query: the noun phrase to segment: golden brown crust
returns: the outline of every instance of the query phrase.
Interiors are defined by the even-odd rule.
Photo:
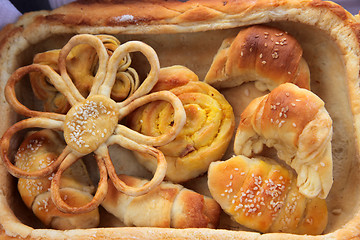
[[[283,83],[290,82],[308,90],[310,87],[310,74],[308,66],[306,62],[303,58],[303,51],[297,40],[286,32],[272,27],[256,25],[241,30],[235,38],[225,39],[214,58],[213,62],[205,78],[205,82],[219,88],[226,87],[234,87],[250,81],[255,81],[255,86],[263,91],[270,90]]]
[[[134,197],[128,196],[116,190],[114,186],[109,181],[109,191],[102,205],[105,209],[117,217],[127,226],[149,227],[198,228],[215,228],[219,222],[220,209],[219,205],[212,199],[185,188],[180,185],[164,182],[152,191],[140,197]],[[121,174],[120,179],[130,186],[140,186],[147,182],[147,180],[137,178]]]
[[[0,63],[1,91],[4,82],[17,67],[24,63],[19,60],[8,56],[20,56],[25,49],[53,35],[74,34],[82,32],[97,33],[117,33],[126,35],[132,33],[164,33],[197,32],[207,30],[233,28],[260,23],[271,23],[285,21],[289,23],[299,23],[314,27],[314,32],[322,32],[326,39],[337,45],[345,71],[346,78],[344,82],[349,85],[349,94],[351,109],[354,115],[355,135],[359,135],[359,86],[359,24],[355,18],[338,5],[318,0],[311,0],[297,1],[293,0],[281,1],[224,1],[206,0],[201,2],[191,1],[186,3],[153,1],[154,5],[159,5],[148,10],[158,9],[160,14],[153,14],[149,11],[142,16],[134,3],[130,9],[129,1],[122,6],[122,1],[114,1],[119,5],[108,7],[106,3],[100,3],[89,6],[84,3],[62,8],[53,12],[44,11],[24,15],[19,22],[4,29],[1,35],[1,54]],[[184,230],[170,229],[138,228],[118,228],[94,229],[87,231],[76,230],[67,232],[38,229],[33,229],[20,223],[7,205],[12,200],[11,187],[11,179],[1,166],[0,171],[1,193],[0,197],[1,209],[0,217],[2,226],[1,237],[5,239],[17,239],[21,236],[27,239],[43,238],[56,239],[80,239],[97,237],[97,239],[152,238],[150,239],[179,238],[218,239],[239,237],[255,239],[311,239],[314,237],[282,234],[266,234],[262,235],[252,232],[220,230],[215,231],[204,229],[198,230],[188,229]],[[357,216],[348,218],[344,217],[344,224],[331,226],[326,235],[316,237],[316,239],[334,238],[341,239],[348,239],[357,238],[359,231],[358,224],[359,220]],[[0,93],[1,101],[0,110],[3,114],[4,120],[0,128],[1,133],[16,120],[14,114],[4,102],[4,97]],[[203,12],[211,10],[217,14],[201,14],[201,18],[197,18],[195,22],[187,22],[182,19],[196,19],[185,13],[190,10],[196,13],[198,5]],[[124,14],[130,16],[132,13],[137,21],[115,21],[119,19],[126,20]],[[169,8],[164,11],[164,4],[168,4]],[[166,19],[166,15],[173,17]]]
[[[220,204],[226,213],[231,215],[234,220],[243,225],[261,232],[284,232],[302,234],[319,234],[323,232],[327,223],[327,210],[326,201],[318,198],[310,199],[305,198],[296,188],[295,177],[289,170],[273,162],[271,159],[249,158],[239,155],[222,162],[215,162],[210,165],[208,183],[210,191],[215,200]]]

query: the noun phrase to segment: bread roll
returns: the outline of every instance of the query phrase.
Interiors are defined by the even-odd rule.
[[[302,89],[291,83],[285,83],[276,88],[268,94],[253,100],[241,115],[241,119],[235,136],[234,149],[235,154],[250,156],[261,153],[264,145],[275,148],[279,158],[291,166],[298,173],[297,184],[301,193],[310,198],[318,196],[325,199],[331,188],[333,181],[333,168],[331,147],[332,131],[332,120],[329,115],[324,106],[324,102],[317,96],[308,90]]]
[[[142,196],[136,197],[129,196],[117,191],[110,181],[108,193],[102,205],[108,211],[120,219],[126,226],[176,228],[215,228],[218,224],[220,212],[220,206],[212,199],[185,188],[180,185],[167,182],[163,182],[153,190]],[[125,175],[119,175],[120,179],[130,186],[140,186],[149,181],[137,178]]]
[[[334,164],[334,185],[327,199],[329,210],[329,224],[323,236],[296,235],[279,233],[263,234],[246,229],[234,223],[221,225],[222,230],[202,229],[178,229],[131,227],[117,228],[107,218],[102,218],[101,224],[104,228],[64,231],[40,229],[33,219],[26,216],[17,208],[23,204],[13,187],[14,179],[0,163],[0,236],[6,239],[12,237],[28,239],[99,239],[124,238],[161,239],[165,238],[232,239],[241,238],[250,239],[354,239],[359,235],[360,214],[357,208],[360,198],[360,191],[358,187],[359,157],[360,111],[359,64],[360,54],[359,35],[360,25],[358,19],[336,4],[330,1],[312,0],[263,0],[245,1],[199,0],[183,1],[173,0],[129,1],[95,0],[93,1],[78,1],[52,11],[42,11],[25,14],[19,21],[4,28],[0,35],[0,89],[3,89],[9,76],[19,67],[31,63],[35,53],[60,47],[72,36],[81,33],[102,34],[115,34],[120,41],[141,40],[154,47],[158,53],[162,67],[180,64],[188,67],[203,80],[222,41],[226,38],[236,36],[240,29],[256,24],[270,25],[287,32],[296,38],[303,48],[303,57],[307,62],[311,71],[311,90],[324,100],[327,110],[334,121],[334,135],[332,143]],[[2,119],[0,132],[4,133],[19,118],[6,102],[3,94],[0,94]],[[240,96],[256,96],[251,83],[230,89]],[[28,105],[32,106],[32,99],[27,83],[21,82],[19,88],[19,93]],[[123,159],[126,164],[121,168],[124,172],[129,170],[128,165],[137,161],[125,161],[123,155],[115,151],[111,151],[114,162]],[[147,66],[142,62],[132,58],[134,65]]]
[[[234,115],[231,106],[219,92],[208,84],[199,81],[197,75],[186,67],[180,66],[173,66],[160,69],[159,79],[153,90],[154,91],[168,90],[178,96],[184,106],[186,113],[186,124],[175,139],[166,145],[157,148],[164,153],[167,163],[166,179],[175,182],[183,182],[196,177],[206,172],[210,163],[217,160],[221,159],[226,150],[231,139],[234,128]],[[161,134],[171,127],[173,123],[173,110],[168,103],[158,101],[150,103],[143,107],[138,109],[130,115],[127,121],[129,127],[143,134],[151,136],[157,136]],[[147,155],[140,153],[135,153],[137,158],[141,164],[153,172],[156,166],[156,160]]]
[[[244,82],[255,81],[255,85],[260,91],[271,90],[283,83],[290,82],[295,84],[303,88],[310,89],[310,72],[307,64],[303,56],[303,51],[297,40],[285,31],[271,27],[259,25],[254,25],[241,30],[239,32],[235,38],[228,38],[224,40],[213,60],[212,64],[205,78],[205,82],[219,88],[240,86]]]
[[[98,208],[88,213],[80,214],[63,213],[58,210],[51,199],[50,192],[51,179],[53,178],[53,175],[47,177],[36,179],[26,179],[20,178],[18,181],[18,190],[26,206],[31,209],[34,213],[46,226],[58,229],[88,228],[97,227],[100,219]],[[41,130],[30,135],[23,141],[15,156],[15,165],[20,168],[31,172],[45,167],[52,163],[59,155],[65,146],[62,139],[56,132],[49,130]],[[71,206],[81,206],[91,201],[93,197],[94,187],[91,182],[85,166],[81,160],[79,160],[66,171],[61,180],[60,193],[64,201]]]
[[[264,233],[269,232],[283,232],[301,234],[321,234],[327,225],[327,206],[325,200],[318,198],[307,198],[300,193],[296,185],[296,177],[292,172],[270,159],[254,158],[250,159],[244,156],[239,155],[222,162],[215,162],[210,165],[208,176],[208,183],[209,189],[213,197],[221,206],[223,210],[239,223],[247,227]]]

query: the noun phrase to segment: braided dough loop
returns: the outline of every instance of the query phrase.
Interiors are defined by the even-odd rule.
[[[55,174],[51,183],[51,196],[52,200],[58,209],[63,212],[67,213],[78,214],[90,212],[97,208],[104,200],[107,193],[108,186],[107,177],[107,171],[104,163],[101,158],[96,157],[96,161],[100,172],[100,178],[96,192],[92,200],[88,203],[82,206],[78,207],[74,207],[70,206],[65,202],[60,193],[60,187],[61,177],[64,171],[67,169],[82,156],[72,153],[70,153],[64,160],[59,167],[58,171]]]
[[[31,119],[26,119],[16,123],[7,130],[4,134],[2,138],[0,143],[1,155],[4,164],[8,171],[14,176],[18,178],[22,178],[35,179],[47,176],[48,175],[55,171],[55,169],[59,166],[66,156],[71,150],[68,147],[64,149],[61,155],[51,164],[45,168],[32,172],[25,171],[20,168],[16,167],[11,161],[8,156],[10,145],[11,140],[14,135],[18,132],[24,129],[28,128],[37,127],[41,128],[58,129],[62,128],[63,123],[58,121],[44,118],[29,118]]]
[[[157,167],[153,177],[149,182],[140,187],[132,187],[125,184],[118,176],[107,152],[104,159],[107,168],[109,176],[113,183],[116,189],[130,196],[139,196],[143,195],[147,193],[159,185],[163,180],[165,176],[167,167],[167,163],[165,157],[161,151],[153,147],[148,146],[140,144],[125,137],[121,135],[114,135],[109,138],[107,143],[108,145],[117,144],[127,149],[148,154],[157,159]]]
[[[129,52],[119,63],[116,76],[116,80],[111,93],[111,98],[116,101],[120,101],[133,94],[135,90],[139,87],[139,78],[136,70],[130,67],[132,61]],[[107,35],[96,35],[103,43],[106,49],[109,56],[112,56],[114,52],[120,45],[120,41],[114,37]],[[120,96],[119,93],[123,93]]]
[[[73,83],[70,77],[67,72],[66,65],[66,59],[71,50],[76,46],[80,44],[88,44],[95,48],[99,58],[98,70],[94,78],[93,85],[90,92],[89,96],[96,94],[100,85],[102,84],[106,73],[106,66],[108,61],[109,55],[108,57],[107,51],[102,41],[98,37],[88,34],[80,34],[82,35],[77,35],[71,38],[67,44],[62,48],[59,54],[59,58],[58,62],[59,70],[64,81],[78,102],[83,101],[84,97],[80,93]]]
[[[117,38],[113,37],[110,35],[96,35],[96,37],[100,39],[107,50],[108,54],[108,55],[112,55],[112,54],[120,44],[120,42]],[[126,60],[125,61],[126,63]]]
[[[15,85],[27,74],[31,72],[41,72],[48,77],[51,82],[61,93],[65,95],[68,100],[71,104],[75,104],[76,100],[75,98],[68,89],[66,85],[58,74],[51,68],[49,66],[37,64],[33,64],[28,66],[22,67],[16,70],[10,77],[5,87],[5,97],[9,104],[13,107],[16,112],[22,115],[29,117],[46,117],[51,119],[60,120],[64,120],[65,116],[61,114],[52,113],[48,112],[42,112],[31,110],[19,102],[16,96]]]
[[[148,60],[150,64],[150,71],[147,77],[136,91],[129,97],[121,103],[119,103],[119,107],[123,107],[127,105],[135,99],[149,93],[156,83],[157,81],[160,68],[160,64],[155,50],[146,44],[138,41],[130,41],[118,47],[110,58],[108,63],[107,72],[104,82],[98,93],[106,96],[110,96],[111,90],[115,82],[118,66],[120,62],[128,53],[140,51],[139,52],[143,53]]]
[[[133,101],[129,104],[120,110],[120,119],[128,114],[137,108],[148,103],[160,100],[167,101],[171,104],[174,109],[174,123],[172,127],[164,134],[155,137],[149,136],[144,135],[126,127],[122,125],[118,125],[115,131],[116,134],[120,134],[132,140],[141,144],[156,146],[161,146],[166,144],[175,139],[178,134],[186,123],[186,114],[182,103],[176,95],[168,91],[159,91],[161,92],[152,93],[143,97],[137,99]]]

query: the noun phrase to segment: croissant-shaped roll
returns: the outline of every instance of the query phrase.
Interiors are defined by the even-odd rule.
[[[333,183],[331,142],[332,136],[332,120],[329,115],[324,106],[324,102],[317,96],[309,90],[302,89],[291,83],[285,83],[276,88],[267,95],[256,99],[251,102],[241,115],[241,119],[235,136],[234,149],[235,154],[249,156],[260,153],[263,149],[264,144],[269,147],[274,147],[277,151],[278,157],[283,160],[293,168],[298,173],[297,184],[301,193],[310,198],[317,196],[321,198],[326,198]]]
[[[208,183],[209,189],[214,199],[219,203],[223,210],[233,218],[237,222],[249,228],[262,232],[283,232],[301,234],[321,234],[324,230],[327,224],[328,217],[326,200],[318,198],[307,198],[301,194],[296,186],[296,178],[292,172],[270,159],[250,158],[241,155],[233,157],[226,161],[211,163],[208,174]]]
[[[109,181],[109,187],[107,195],[102,205],[106,210],[114,215],[122,221],[127,226],[177,228],[215,228],[218,224],[220,213],[220,206],[211,198],[207,197],[185,188],[181,185],[168,182],[163,182],[153,190],[143,196],[133,197],[126,195],[116,190],[111,181]],[[147,182],[147,180],[120,174],[120,179],[130,186],[136,187],[141,186]]]
[[[211,66],[205,78],[206,82],[217,88],[237,86],[250,81],[255,81],[255,85],[260,91],[271,90],[282,83],[291,82],[303,88],[310,89],[310,75],[308,65],[302,56],[303,51],[297,40],[286,32],[275,28],[260,25],[256,25],[241,30],[235,38],[231,38],[225,39],[214,58]]]
[[[26,179],[20,178],[18,181],[18,190],[24,202],[45,225],[57,229],[63,229],[86,228],[96,227],[99,223],[99,215],[98,208],[88,213],[80,214],[66,214],[59,211],[51,200],[50,192],[50,188],[52,176],[38,179]],[[65,146],[63,141],[57,133],[51,130],[41,130],[30,135],[23,141],[15,156],[15,163],[17,167],[30,172],[43,168],[51,164],[58,157]],[[94,186],[92,185],[85,166],[81,160],[78,161],[65,171],[61,181],[61,188],[60,192],[65,202],[72,206],[81,206],[91,201],[93,197],[91,194],[94,190]]]
[[[76,87],[83,96],[87,96],[91,89],[98,65],[98,59],[96,50],[91,46],[87,44],[82,44],[75,46],[67,57],[67,70],[73,81]],[[46,76],[40,72],[32,72],[30,75],[30,80],[33,91],[36,97],[44,102],[44,110],[50,112],[65,113],[71,108],[64,95],[59,92],[48,80]],[[116,101],[120,101],[124,99],[135,91],[139,84],[139,80],[137,72],[129,66],[132,62],[129,53],[120,63],[114,86],[111,93],[111,98]],[[60,50],[52,50],[35,55],[33,63],[38,64],[42,64],[47,65],[59,73],[59,68],[57,66]],[[114,37],[109,35],[98,35],[97,37],[102,41],[110,56],[121,43]]]
[[[167,161],[167,169],[166,178],[173,182],[182,182],[194,178],[207,171],[209,164],[213,161],[220,160],[226,150],[231,139],[235,124],[233,111],[231,106],[219,92],[208,84],[199,81],[197,75],[185,67],[181,66],[175,66],[161,69],[158,82],[152,91],[168,90],[175,94],[183,103],[187,118],[185,125],[177,137],[171,142],[163,146],[158,147],[164,154]],[[168,103],[159,101],[150,103],[134,112],[128,119],[128,125],[133,129],[146,135],[157,136],[167,131],[173,125],[173,109]],[[135,153],[140,163],[153,172],[156,167],[156,161],[150,156],[138,153]]]

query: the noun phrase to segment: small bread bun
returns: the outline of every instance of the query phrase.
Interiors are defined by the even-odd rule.
[[[205,78],[206,82],[218,88],[238,86],[246,82],[255,81],[255,85],[260,91],[271,90],[283,83],[289,82],[297,85],[303,88],[310,89],[310,74],[308,66],[303,57],[303,51],[298,41],[286,32],[272,27],[258,25],[254,25],[240,31],[236,37],[225,39],[214,58],[211,66]]]

